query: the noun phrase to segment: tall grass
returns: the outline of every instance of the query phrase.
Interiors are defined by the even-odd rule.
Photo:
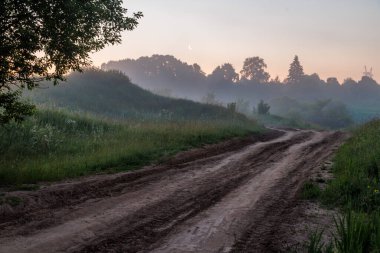
[[[333,169],[335,177],[329,184],[325,191],[322,192],[321,197],[322,202],[331,206],[336,206],[341,207],[344,216],[336,220],[335,251],[345,253],[354,253],[380,252],[380,182],[379,178],[380,170],[380,120],[375,120],[355,130],[351,139],[338,150]]]
[[[0,128],[0,185],[31,183],[59,180],[98,172],[127,170],[136,168],[180,151],[208,143],[216,142],[230,137],[246,135],[250,132],[259,131],[259,127],[250,121],[234,120],[213,120],[193,121],[187,120],[167,121],[163,120],[149,121],[136,120],[130,121],[120,121],[100,120],[89,116],[85,117],[68,113],[49,110],[43,110],[21,124],[11,124]]]

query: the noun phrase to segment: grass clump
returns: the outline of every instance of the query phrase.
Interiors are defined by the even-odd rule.
[[[323,231],[316,231],[310,235],[308,244],[307,245],[307,252],[310,253],[333,253],[333,246],[331,243],[327,245],[325,245],[325,244],[322,240]]]
[[[245,135],[249,133],[262,131],[259,127],[251,121],[238,119],[224,120],[127,120],[102,120],[89,116],[82,116],[75,114],[50,110],[42,110],[21,124],[14,123],[0,127],[0,185],[15,185],[32,184],[42,181],[52,181],[106,171],[123,171],[133,169],[183,150],[209,143],[214,143],[229,138]]]
[[[306,182],[302,188],[301,193],[303,198],[306,199],[316,199],[320,196],[321,192],[320,188],[315,184],[312,182]]]

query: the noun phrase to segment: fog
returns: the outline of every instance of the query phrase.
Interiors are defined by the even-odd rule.
[[[267,71],[268,67],[264,59],[257,57],[248,57],[245,61],[241,70],[236,69],[231,64],[227,63],[217,66],[211,74],[207,75],[198,64],[191,65],[181,61],[170,55],[154,55],[150,57],[142,57],[135,60],[129,59],[118,61],[111,61],[102,65],[102,70],[118,70],[129,76],[132,82],[161,95],[171,97],[186,98],[205,103],[225,105],[229,103],[236,103],[239,111],[249,115],[254,114],[258,103],[261,99],[271,106],[271,113],[290,118],[304,118],[319,123],[323,119],[318,119],[323,113],[332,114],[329,116],[337,119],[335,123],[326,123],[333,126],[346,126],[351,122],[364,122],[380,115],[380,86],[373,77],[373,72],[371,68],[363,68],[363,76],[359,81],[348,77],[341,84],[334,76],[322,81],[317,73],[303,73],[302,60],[297,57],[284,68],[289,69],[288,78],[281,80],[275,76],[271,76]]]

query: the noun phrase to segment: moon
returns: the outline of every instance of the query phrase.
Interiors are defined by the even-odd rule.
[[[188,48],[188,50],[191,51],[194,49],[192,47],[189,43]]]

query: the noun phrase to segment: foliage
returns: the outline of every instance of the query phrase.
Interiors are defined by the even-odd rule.
[[[334,240],[338,252],[345,253],[364,253],[371,252],[371,242],[372,226],[366,214],[357,214],[350,211],[348,214],[341,218],[335,220],[335,224],[337,229],[337,233]]]
[[[322,241],[322,239],[323,231],[316,232],[312,233],[309,238],[309,241],[307,245],[307,252],[310,253],[333,253],[333,245],[331,244],[325,245]]]
[[[380,252],[380,184],[379,175],[380,169],[378,165],[380,161],[380,120],[375,120],[355,130],[352,137],[339,149],[336,155],[333,169],[335,176],[324,191],[322,191],[320,196],[323,203],[332,206],[338,206],[342,208],[343,213],[343,217],[336,219],[335,223],[337,232],[334,238],[334,244],[336,252],[348,253],[355,252]]]
[[[215,82],[217,83],[222,82],[235,83],[239,81],[239,74],[237,73],[236,72],[233,66],[229,63],[226,63],[220,66],[219,66],[209,75],[207,77],[211,82]]]
[[[134,60],[129,59],[118,61],[113,61],[103,64],[102,68],[106,70],[114,69],[119,70],[126,74],[137,84],[147,89],[156,90],[170,89],[172,96],[192,99],[198,101],[208,93],[214,94],[220,102],[225,104],[238,98],[255,105],[261,100],[270,101],[272,114],[274,113],[272,100],[283,97],[298,101],[301,109],[309,111],[304,105],[313,104],[317,101],[324,101],[331,100],[326,109],[336,116],[327,116],[327,124],[331,123],[335,126],[326,126],[333,128],[349,127],[351,119],[355,122],[365,122],[375,117],[380,117],[380,86],[372,78],[364,77],[358,82],[351,79],[345,80],[341,86],[335,77],[331,77],[326,81],[322,80],[316,73],[310,75],[303,73],[301,64],[293,64],[295,69],[294,80],[301,80],[297,83],[292,83],[287,80],[281,82],[279,78],[263,82],[260,78],[249,80],[250,73],[246,78],[242,75],[239,81],[231,81],[231,77],[236,76],[230,65],[226,64],[216,68],[214,74],[206,76],[199,66],[189,65],[171,56],[154,55],[150,57],[144,57]],[[331,113],[322,111],[324,115],[320,124],[325,124],[326,115]],[[303,117],[299,120],[309,121]],[[279,116],[288,117],[284,113]]]
[[[248,58],[244,61],[243,68],[240,73],[241,73],[242,78],[260,83],[264,83],[269,81],[270,75],[264,70],[268,67],[267,66],[262,58],[258,57],[250,57],[252,58]]]
[[[338,151],[335,158],[334,172],[337,178],[331,182],[323,196],[328,203],[338,203],[358,211],[373,212],[371,211],[380,210],[380,182],[378,176],[380,172],[380,120],[375,120],[357,129],[353,133],[353,137],[344,144]]]
[[[269,114],[270,107],[269,104],[266,103],[262,100],[261,100],[257,107],[257,111],[259,115],[265,115]]]
[[[72,73],[67,78],[67,82],[61,85],[28,93],[29,98],[39,104],[58,107],[62,107],[77,111],[88,112],[102,116],[106,116],[110,118],[129,119],[144,119],[149,120],[154,118],[159,119],[164,118],[169,120],[171,116],[176,119],[227,119],[231,117],[229,111],[222,107],[212,104],[206,105],[183,99],[176,99],[158,96],[131,83],[128,77],[117,71],[103,71],[95,69],[88,69],[81,73]],[[238,117],[244,117],[242,114]],[[49,84],[44,85],[49,86]]]
[[[141,57],[138,59],[127,59],[119,61],[111,61],[106,64],[102,64],[102,70],[118,70],[130,77],[133,82],[138,84],[147,89],[156,90],[168,89],[172,91],[174,96],[182,95],[182,97],[189,97],[193,98],[192,94],[201,92],[203,96],[205,92],[203,83],[207,80],[204,72],[203,72],[198,64],[191,65],[181,61],[170,55],[154,55],[150,57]]]
[[[300,83],[303,77],[304,77],[304,73],[302,65],[300,63],[298,56],[295,56],[295,57],[289,68],[289,72],[286,82],[287,80],[287,83],[295,84]]]
[[[17,123],[18,122],[22,121],[26,116],[30,116],[34,111],[34,106],[24,102],[20,102],[20,92],[18,91],[14,91],[16,92],[10,91],[2,93],[0,90],[0,125],[4,125],[14,119]]]
[[[271,101],[272,109],[272,113],[279,115],[292,119],[298,120],[302,120],[310,123],[316,125],[327,128],[338,129],[350,126],[353,123],[352,118],[348,111],[347,107],[342,103],[336,102],[329,99],[325,100],[319,100],[308,103],[302,103],[296,100],[286,97],[282,97]]]
[[[228,138],[245,135],[249,133],[261,131],[261,129],[251,121],[234,118],[230,120],[217,119],[203,120],[191,120],[171,119],[114,121],[64,112],[60,112],[49,110],[41,110],[34,115],[20,124],[12,123],[6,126],[0,127],[0,185],[9,184],[16,185],[34,183],[42,181],[52,181],[94,173],[134,169],[166,157],[179,151],[209,143],[217,142]]]
[[[28,105],[23,105],[12,92],[16,88],[35,88],[43,79],[52,80],[56,83],[64,78],[64,74],[72,70],[78,71],[90,63],[89,56],[91,52],[100,50],[109,44],[119,43],[121,39],[121,32],[125,30],[133,30],[138,24],[138,19],[142,17],[142,13],[134,13],[132,17],[126,16],[127,10],[123,8],[121,0],[88,1],[70,0],[49,0],[45,1],[27,0],[6,0],[2,2],[0,20],[0,104],[4,121],[14,118],[20,120],[25,114],[29,114]],[[7,99],[10,95],[11,99]]]
[[[319,197],[321,193],[321,191],[319,187],[313,183],[311,182],[306,182],[303,187],[301,191],[302,197],[305,199],[315,199]]]

